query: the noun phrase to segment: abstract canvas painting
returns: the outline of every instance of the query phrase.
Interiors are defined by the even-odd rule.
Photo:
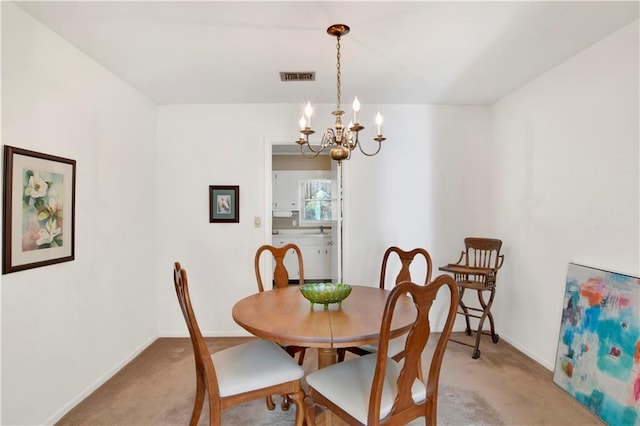
[[[640,278],[570,263],[567,275],[560,332],[553,381],[609,425],[640,425]]]

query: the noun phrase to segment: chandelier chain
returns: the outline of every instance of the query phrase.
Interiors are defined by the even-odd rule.
[[[337,36],[337,46],[336,44],[337,52],[337,63],[336,67],[337,71],[337,110],[338,112],[341,108],[341,65],[340,58],[341,60],[340,43],[340,36]]]

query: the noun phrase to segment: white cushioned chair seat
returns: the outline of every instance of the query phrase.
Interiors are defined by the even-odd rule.
[[[266,340],[257,340],[232,347],[212,354],[218,380],[220,396],[223,397],[299,379],[304,375],[303,369],[280,347],[274,343]]]
[[[400,353],[405,350],[405,345],[408,332],[398,337],[390,340],[389,339],[388,352],[388,356],[392,357]],[[357,347],[365,350],[369,352],[378,352],[378,344],[370,344],[368,345],[362,345]]]
[[[339,404],[341,408],[362,423],[367,425],[369,400],[374,373],[376,368],[377,354],[374,353],[346,361],[321,369],[306,376],[306,380],[309,385],[327,398]],[[397,391],[397,379],[400,372],[400,364],[388,358],[386,369],[386,377],[383,388],[381,403],[380,418],[384,417],[390,413]],[[416,379],[412,387],[413,400],[417,403],[423,401],[426,397],[426,388],[422,382]]]

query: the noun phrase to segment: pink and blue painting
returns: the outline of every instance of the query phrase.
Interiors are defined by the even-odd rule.
[[[609,425],[640,425],[640,278],[570,263],[568,269],[561,324],[553,381]]]

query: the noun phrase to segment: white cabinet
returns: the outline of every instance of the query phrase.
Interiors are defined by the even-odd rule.
[[[301,177],[300,172],[296,171],[277,171],[273,173],[273,181],[272,185],[273,191],[273,197],[272,199],[273,209],[282,210],[298,210],[298,182]]]
[[[331,248],[328,246],[300,246],[303,255],[305,275],[305,281],[314,280],[323,280],[331,278]]]
[[[274,246],[281,246],[290,243],[296,244],[300,248],[303,259],[305,281],[323,280],[327,280],[331,279],[332,269],[332,254],[333,242],[330,235],[323,236],[316,235],[312,236],[280,236],[272,240]],[[289,273],[290,279],[299,279],[299,270],[294,250],[291,250],[285,258],[285,265]]]
[[[272,210],[300,210],[300,196],[299,189],[301,181],[312,179],[331,179],[331,171],[317,170],[281,170],[272,172]]]

